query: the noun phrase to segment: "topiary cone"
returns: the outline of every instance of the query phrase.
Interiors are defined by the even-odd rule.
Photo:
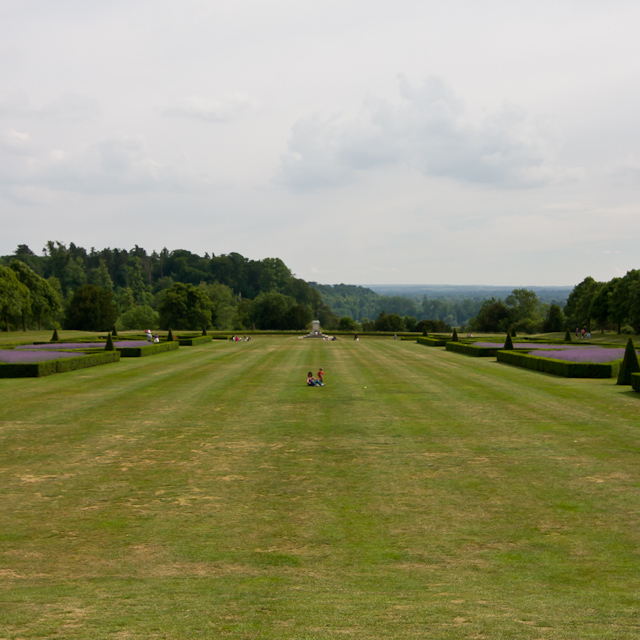
[[[511,335],[508,331],[507,335],[504,346],[503,345],[503,350],[513,350],[514,348],[513,342],[512,339]]]
[[[169,328],[167,336],[167,341],[173,341],[174,339],[171,328]]]
[[[511,330],[510,334],[512,337],[516,337],[516,332],[515,328],[511,328],[513,329]]]
[[[203,327],[202,331],[202,335],[205,336],[207,335],[207,332],[206,327]]]
[[[631,374],[634,373],[640,372],[640,366],[632,338],[630,337],[626,346],[624,358],[619,370],[617,382],[618,385],[631,385]]]
[[[451,340],[453,342],[458,342],[459,340],[456,328],[453,329],[453,334]]]
[[[564,342],[572,342],[571,332],[567,328],[564,338]]]
[[[58,335],[57,328],[55,328],[52,336],[50,341],[53,342],[59,342],[60,340]]]
[[[114,351],[116,350],[112,339],[111,333],[109,333],[107,337],[106,345],[104,350],[107,351]]]
[[[112,329],[111,334],[113,337],[117,337],[118,335],[117,330],[115,326],[115,324]]]

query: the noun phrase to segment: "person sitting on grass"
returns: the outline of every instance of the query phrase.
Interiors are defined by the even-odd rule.
[[[313,378],[313,373],[309,372],[307,376],[307,386],[323,386],[321,382],[320,381]]]

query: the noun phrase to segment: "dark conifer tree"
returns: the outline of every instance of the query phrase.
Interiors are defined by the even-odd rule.
[[[513,350],[514,348],[513,342],[512,339],[511,335],[508,331],[504,346],[503,347],[504,350]]]
[[[623,361],[620,367],[617,383],[619,385],[631,385],[631,374],[640,372],[640,366],[634,344],[631,336],[628,340]]]

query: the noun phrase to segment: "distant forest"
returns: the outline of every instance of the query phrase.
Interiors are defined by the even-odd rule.
[[[376,319],[383,312],[405,316],[414,317],[418,320],[440,320],[451,326],[464,326],[477,315],[486,299],[505,297],[512,293],[512,288],[504,287],[416,285],[372,285],[368,287],[342,284],[334,285],[321,285],[314,282],[309,283],[321,293],[322,298],[335,314],[341,317],[348,316],[361,323]],[[564,306],[572,287],[532,287],[541,304]]]
[[[169,327],[177,328],[258,329],[304,329],[315,316],[326,326],[337,326],[339,320],[323,302],[320,294],[305,281],[295,277],[280,258],[251,260],[237,253],[199,256],[187,250],[148,252],[143,248],[88,250],[77,245],[48,241],[41,255],[37,255],[26,245],[19,245],[13,255],[0,257],[0,284],[16,294],[0,304],[5,327],[34,325],[48,327],[62,325],[68,328],[82,328],[70,308],[93,305],[100,299],[101,311],[80,324],[105,324],[110,317],[118,328]],[[18,288],[21,282],[29,291]]]
[[[640,333],[640,271],[633,270],[608,282],[598,282],[589,277],[574,287],[542,287],[509,290],[505,287],[461,287],[430,285],[374,285],[378,290],[356,285],[324,285],[297,278],[279,257],[251,260],[237,253],[199,256],[185,249],[147,253],[144,248],[87,250],[76,245],[49,241],[39,256],[26,245],[19,245],[12,255],[0,257],[0,316],[5,330],[62,327],[72,329],[132,329],[151,328],[247,330],[254,329],[298,330],[307,328],[315,317],[326,330],[383,331],[449,331],[451,327],[484,332],[515,330],[531,332],[584,328],[611,329],[631,333]]]

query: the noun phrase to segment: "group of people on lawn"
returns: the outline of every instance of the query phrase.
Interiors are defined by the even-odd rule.
[[[313,377],[313,373],[310,371],[307,376],[307,386],[324,386],[323,377],[324,377],[324,373],[322,368],[320,368],[317,375],[317,379]]]

